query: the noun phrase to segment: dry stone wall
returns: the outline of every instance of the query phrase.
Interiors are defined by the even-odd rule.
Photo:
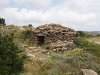
[[[58,24],[55,24],[51,23],[53,24],[48,24],[42,25],[38,27],[33,30],[33,37],[36,43],[38,43],[37,36],[44,36],[44,44],[50,44],[51,48],[54,49],[60,48],[63,49],[71,49],[75,47],[74,42],[73,44],[73,40],[76,38],[76,34],[77,34],[73,29],[66,27],[64,27]]]

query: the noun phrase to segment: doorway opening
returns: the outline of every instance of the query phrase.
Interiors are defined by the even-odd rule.
[[[37,36],[38,45],[43,45],[44,43],[44,38],[46,37],[42,36]]]

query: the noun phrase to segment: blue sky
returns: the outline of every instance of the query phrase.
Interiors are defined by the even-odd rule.
[[[64,26],[69,27],[70,27],[76,30],[93,31],[100,31],[100,21],[99,23],[100,17],[100,0],[0,0],[0,16],[5,18],[6,19],[6,23],[8,24],[21,25],[26,25],[31,24],[35,27],[36,27],[43,24],[48,23],[58,23]]]

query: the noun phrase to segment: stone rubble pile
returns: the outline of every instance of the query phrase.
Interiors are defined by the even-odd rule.
[[[56,49],[61,48],[61,50],[66,49],[73,49],[75,46],[73,42],[73,41],[76,37],[76,33],[77,34],[74,30],[67,27],[64,27],[58,24],[56,24],[50,23],[52,24],[48,24],[42,25],[38,27],[33,30],[33,37],[35,40],[36,41],[37,41],[37,37],[35,36],[44,36],[45,37],[45,41],[44,44],[50,44],[52,48],[52,49]]]
[[[73,39],[74,39],[74,37],[76,34],[76,32],[72,29],[65,27],[62,26],[58,24],[47,24],[40,26],[35,29],[36,31],[36,33],[43,34],[49,36],[49,34],[51,38],[52,36],[54,40],[55,37],[55,39],[59,38],[63,40],[68,39],[68,40]]]
[[[58,41],[54,43],[49,44],[51,45],[51,49],[53,49],[53,51],[58,52],[58,51],[71,50],[75,48],[75,44],[73,42],[67,41]]]

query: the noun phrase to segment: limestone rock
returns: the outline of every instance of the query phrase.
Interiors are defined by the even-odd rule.
[[[98,75],[94,70],[88,69],[81,69],[83,73],[83,75]]]

